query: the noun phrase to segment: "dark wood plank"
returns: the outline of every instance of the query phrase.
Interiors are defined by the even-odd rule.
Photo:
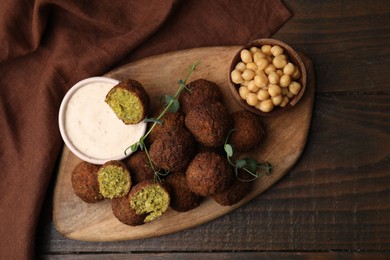
[[[359,253],[337,252],[314,253],[312,252],[238,252],[222,252],[208,253],[190,252],[188,253],[144,253],[112,254],[90,254],[78,255],[74,254],[56,255],[47,255],[43,256],[43,259],[51,260],[60,259],[84,260],[89,259],[97,259],[95,260],[104,259],[116,259],[114,260],[129,259],[131,256],[131,259],[185,259],[189,260],[208,259],[243,259],[247,260],[256,259],[277,259],[281,260],[310,259],[315,259],[319,260],[326,259],[369,259],[373,260],[378,259],[388,259],[389,254],[383,253],[373,253],[369,252]]]
[[[288,43],[297,50],[303,52],[311,58],[315,65],[318,92],[385,92],[389,93],[390,77],[385,76],[388,72],[388,66],[390,58],[390,48],[388,48],[390,41],[390,3],[386,0],[367,1],[363,0],[349,1],[323,1],[319,0],[309,1],[284,0],[285,5],[292,11],[293,16],[273,37],[280,39]]]

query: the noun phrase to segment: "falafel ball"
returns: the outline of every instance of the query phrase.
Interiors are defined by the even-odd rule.
[[[131,208],[130,203],[129,193],[125,196],[121,197],[112,199],[111,202],[111,208],[114,216],[121,222],[127,225],[134,226],[140,225],[144,224],[144,220],[146,216],[146,214],[144,214],[138,215],[135,210]]]
[[[149,150],[149,154],[154,164],[160,168],[167,170],[171,172],[178,171],[185,169],[188,164],[193,157],[195,153],[195,141],[193,137],[187,129],[184,127],[173,132],[167,132],[158,136],[158,137],[151,145]]]
[[[147,156],[145,151],[143,150],[138,150],[125,159],[123,161],[127,167],[130,172],[132,183],[134,185],[142,181],[143,180],[149,179],[153,179],[154,177],[154,173],[150,165],[150,163]]]
[[[230,206],[235,204],[242,200],[249,192],[251,184],[251,182],[243,181],[236,179],[234,181],[228,188],[223,191],[213,195],[210,197],[213,199],[219,204],[223,206]]]
[[[173,210],[180,212],[185,212],[195,208],[199,206],[202,199],[202,197],[196,194],[189,190],[186,179],[185,173],[181,172],[170,173],[166,178],[166,182],[170,188],[171,203],[170,206]]]
[[[110,199],[125,196],[129,192],[131,185],[131,180],[130,173],[123,162],[115,160],[111,160],[103,164],[99,169],[97,175],[98,175],[99,189],[102,195],[106,198]]]
[[[184,127],[184,118],[185,116],[183,112],[179,109],[177,112],[173,113],[168,111],[165,115],[161,118],[162,124],[156,124],[156,125],[150,133],[147,139],[147,141],[151,143],[156,140],[158,136],[162,133],[175,131]],[[153,118],[157,118],[160,114],[164,108],[160,108],[157,112],[152,115]]]
[[[144,88],[141,83],[135,80],[129,79],[119,83],[115,86],[108,92],[106,96],[105,101],[111,108],[120,120],[121,120],[126,124],[135,124],[141,122],[146,116],[149,110],[150,100],[149,96]]]
[[[190,163],[186,171],[186,176],[187,184],[190,190],[195,193],[201,196],[210,196],[222,191],[229,187],[229,186],[233,181],[233,172],[231,167],[226,159],[220,155],[214,152],[201,152],[203,153],[198,153]]]
[[[76,195],[81,198],[85,202],[90,203],[94,203],[102,200],[103,197],[99,190],[99,186],[97,174],[99,167],[98,165],[93,164],[83,161],[76,165],[76,166],[72,172],[71,177],[71,181],[73,189]]]
[[[219,87],[216,83],[209,81],[205,79],[197,79],[187,84],[186,89],[179,95],[179,99],[181,108],[185,114],[186,114],[195,107],[206,101],[214,100],[215,101],[222,101],[222,95],[221,91]]]
[[[150,180],[144,180],[133,187],[129,193],[130,205],[137,215],[145,215],[144,222],[146,223],[154,220],[162,215],[168,208],[170,204],[170,195],[167,189],[161,183]]]
[[[206,103],[197,107],[193,109],[186,115],[185,120],[185,124],[187,128],[194,136],[197,141],[203,145],[209,147],[217,147],[223,145],[230,129],[232,125],[231,117],[226,107],[220,102],[212,102],[210,103]]]
[[[235,112],[231,114],[234,123],[233,128],[236,130],[231,133],[228,142],[233,146],[236,151],[241,152],[247,152],[252,150],[256,148],[263,140],[265,135],[265,131],[262,123],[259,117],[245,110],[241,110]]]

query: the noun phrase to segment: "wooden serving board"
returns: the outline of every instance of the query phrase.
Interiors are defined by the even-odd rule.
[[[273,165],[272,175],[256,180],[249,195],[241,201],[233,206],[221,206],[211,199],[207,199],[196,209],[183,213],[179,213],[170,209],[160,218],[152,222],[136,227],[124,225],[113,216],[109,199],[92,205],[85,203],[75,195],[71,186],[71,173],[75,166],[80,160],[64,147],[55,187],[53,220],[58,231],[68,238],[87,241],[113,241],[138,239],[159,236],[179,231],[197,226],[222,216],[234,210],[248,202],[269,188],[286,174],[296,163],[303,151],[307,139],[312,113],[315,83],[313,65],[309,59],[302,55],[308,72],[308,83],[305,94],[297,105],[289,111],[276,117],[264,118],[267,136],[264,143],[254,152],[249,155],[260,161],[268,161]],[[229,92],[228,79],[228,71],[232,58],[241,47],[234,46],[232,47],[213,47],[192,49],[165,54],[144,59],[121,67],[105,75],[120,80],[132,78],[142,83],[151,97],[152,104],[158,104],[161,95],[168,94],[173,95],[178,87],[177,81],[186,77],[189,66],[200,60],[200,64],[187,82],[200,78],[204,78],[216,83],[221,87],[225,101],[230,111],[233,112],[241,109]]]

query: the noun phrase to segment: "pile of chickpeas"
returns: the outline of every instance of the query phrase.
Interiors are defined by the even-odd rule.
[[[240,85],[238,91],[240,96],[250,105],[264,112],[270,112],[276,107],[285,107],[293,97],[299,93],[302,87],[298,80],[301,74],[299,68],[289,61],[288,57],[284,53],[284,49],[278,45],[264,45],[260,47],[252,47],[249,49],[243,49],[240,53],[241,60],[236,64],[235,68],[231,73],[231,80],[236,84]]]

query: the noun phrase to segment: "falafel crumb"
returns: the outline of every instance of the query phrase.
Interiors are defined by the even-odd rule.
[[[108,165],[101,168],[98,173],[98,178],[100,193],[106,198],[112,199],[113,198],[120,197],[125,195],[129,192],[131,183],[130,176],[128,171],[122,167],[115,165]]]
[[[136,123],[142,120],[143,112],[143,104],[139,97],[138,97],[131,92],[125,89],[119,88],[113,90],[107,98],[106,101],[111,108],[117,116],[119,118],[125,122],[130,123]]]
[[[168,194],[166,190],[157,184],[153,184],[143,188],[131,199],[130,203],[131,207],[135,210],[137,214],[148,214],[144,221],[146,223],[154,220],[160,216],[166,211],[169,206],[170,199]]]

